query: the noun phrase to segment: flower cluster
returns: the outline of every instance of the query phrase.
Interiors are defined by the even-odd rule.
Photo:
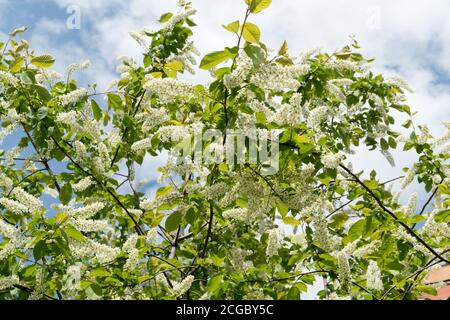
[[[191,275],[190,275],[180,282],[175,283],[173,284],[172,293],[175,298],[177,298],[181,296],[187,292],[191,287],[195,278]]]
[[[63,106],[67,106],[67,105],[79,102],[80,100],[84,98],[88,95],[88,91],[86,89],[82,88],[83,89],[77,89],[67,94],[57,97],[56,102]]]
[[[151,96],[156,96],[161,104],[168,104],[177,102],[188,101],[194,97],[194,89],[190,84],[179,81],[175,79],[169,78],[155,78],[151,76],[147,76],[144,87]]]
[[[383,284],[381,278],[381,271],[375,261],[370,261],[369,266],[367,270],[366,276],[367,286],[368,289],[378,290],[382,290],[383,288]]]
[[[279,244],[279,233],[278,229],[274,229],[269,231],[268,239],[267,241],[266,254],[268,257],[272,257],[278,254]]]

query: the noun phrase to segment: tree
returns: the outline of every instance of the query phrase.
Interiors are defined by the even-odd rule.
[[[199,68],[210,71],[213,80],[208,86],[184,82],[177,76],[193,71],[197,52],[191,40],[194,9],[182,0],[179,14],[166,13],[161,17],[162,29],[130,33],[144,49],[142,64],[123,57],[117,71],[122,75],[106,92],[97,92],[96,85],[80,89],[71,74],[90,66],[88,62],[70,65],[64,76],[50,69],[56,59],[49,55],[36,55],[25,40],[16,40],[27,28],[13,30],[7,43],[0,43],[0,107],[1,123],[0,140],[13,133],[20,140],[16,147],[1,152],[0,197],[0,299],[298,299],[315,280],[325,279],[325,288],[318,293],[321,299],[418,299],[422,293],[434,293],[436,285],[423,281],[428,271],[450,261],[449,144],[450,122],[444,122],[448,132],[442,138],[432,138],[426,126],[415,127],[404,93],[410,87],[400,78],[388,79],[371,71],[371,61],[360,55],[357,41],[331,54],[312,49],[296,58],[290,55],[286,41],[274,56],[260,40],[260,29],[249,20],[270,5],[271,0],[245,0],[247,7],[244,19],[223,26],[237,37],[237,44],[203,56]],[[362,172],[355,172],[347,158],[360,144],[381,153],[394,165],[391,149],[416,150],[417,163],[390,181],[380,181],[375,170],[368,177]],[[151,198],[135,185],[135,169],[146,157],[159,155],[169,152],[168,163],[159,169],[161,186]],[[427,202],[418,204],[415,193],[406,206],[399,203],[400,192],[415,180],[429,193]],[[400,118],[406,118],[403,136],[393,128]],[[401,179],[400,191],[392,192],[392,186]],[[236,133],[241,134],[241,143],[235,150]],[[52,206],[42,195],[55,197]],[[270,156],[262,151],[272,144]],[[232,149],[231,157],[220,157]],[[106,106],[99,98],[105,96]]]

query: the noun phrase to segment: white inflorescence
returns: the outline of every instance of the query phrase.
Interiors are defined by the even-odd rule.
[[[13,186],[13,181],[3,173],[1,171],[0,174],[0,187],[7,188],[9,189],[10,188]]]
[[[67,77],[70,77],[70,75],[77,71],[81,71],[85,70],[89,68],[91,64],[89,60],[85,60],[84,62],[80,63],[74,63],[69,65],[66,71]]]
[[[307,122],[308,126],[314,130],[318,130],[320,129],[320,125],[327,117],[328,112],[328,108],[326,106],[323,106],[316,108],[311,111],[307,120]]]
[[[4,71],[1,71],[0,69],[0,81],[3,81],[11,85],[16,86],[19,82],[19,80],[9,73]]]
[[[56,98],[56,101],[63,106],[78,102],[82,99],[88,95],[88,91],[86,89],[82,88],[83,89],[78,89],[64,95],[62,95]]]
[[[0,277],[0,290],[3,290],[8,289],[14,286],[15,285],[19,284],[19,278],[15,275],[7,277]]]
[[[132,270],[136,269],[139,264],[139,252],[136,246],[138,239],[138,235],[135,234],[130,236],[124,244],[122,248],[123,251],[128,254],[128,257],[124,266],[125,270]]]
[[[72,186],[72,189],[76,192],[82,192],[95,183],[92,179],[91,177],[88,177],[84,178],[77,183]]]
[[[28,208],[31,212],[39,211],[43,209],[43,202],[32,195],[23,190],[22,188],[18,187],[19,188],[14,188],[11,194],[15,199]]]
[[[144,139],[136,142],[131,146],[131,150],[134,152],[138,152],[146,150],[152,147],[152,139],[150,138],[146,138]]]
[[[339,278],[340,284],[344,291],[348,291],[350,283],[351,275],[351,271],[350,269],[348,257],[343,253],[339,253],[337,257],[338,258]]]
[[[145,241],[146,245],[151,246],[155,246],[157,243],[158,237],[158,233],[157,228],[151,228],[147,233],[146,238],[145,236]]]
[[[194,280],[194,276],[190,275],[183,280],[183,281],[174,284],[172,289],[172,293],[174,297],[180,297],[190,289]]]
[[[405,215],[408,216],[413,216],[415,213],[417,205],[418,194],[415,191],[411,196],[405,208]]]
[[[404,178],[402,179],[400,187],[402,188],[400,189],[404,189],[414,180],[416,172],[416,167],[414,166],[408,170]]]
[[[279,233],[278,229],[274,229],[269,231],[268,241],[267,242],[266,255],[270,257],[274,256],[278,254],[279,244]]]
[[[12,200],[2,197],[4,198],[0,198],[0,204],[13,213],[18,214],[27,213],[29,209],[24,205],[17,201]]]
[[[40,83],[43,83],[44,81],[51,82],[61,79],[63,76],[63,75],[55,71],[46,69],[40,69],[39,74],[36,75],[36,81]]]
[[[233,209],[227,210],[223,212],[223,217],[226,219],[233,219],[239,221],[244,222],[248,220],[248,209],[244,208],[237,208]]]
[[[381,271],[375,261],[370,261],[369,266],[367,270],[366,276],[367,282],[367,288],[369,289],[378,290],[382,290],[383,288],[383,284],[381,278]]]
[[[345,156],[340,152],[335,154],[334,153],[330,153],[322,154],[321,159],[321,160],[323,164],[326,168],[334,169],[338,167],[342,160],[343,161],[345,158]]]
[[[162,104],[168,104],[183,101],[188,101],[194,97],[194,90],[192,85],[170,78],[155,78],[151,77],[146,77],[147,82],[144,87],[150,94],[156,96]]]
[[[224,76],[224,82],[225,86],[229,89],[233,89],[242,85],[249,75],[250,71],[253,66],[252,60],[244,53],[239,55],[236,61],[236,67],[233,72]]]

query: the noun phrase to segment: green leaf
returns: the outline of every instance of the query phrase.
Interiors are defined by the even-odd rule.
[[[98,121],[102,118],[102,110],[98,104],[95,100],[91,100],[91,105],[93,113],[94,118],[97,122]]]
[[[23,57],[19,57],[10,63],[9,68],[9,69],[11,73],[15,73],[19,71],[20,71],[24,63],[24,59]]]
[[[107,277],[111,276],[111,273],[104,268],[100,268],[102,267],[95,269],[91,271],[90,271],[89,275],[95,277]]]
[[[349,243],[354,241],[361,237],[363,235],[365,224],[366,226],[366,221],[365,219],[361,219],[353,224],[350,228],[348,232],[348,234],[344,239],[344,243]]]
[[[51,100],[52,96],[51,95],[46,88],[39,85],[34,85],[33,87],[36,91],[39,97],[42,101],[46,103]]]
[[[247,54],[252,60],[254,66],[257,67],[262,64],[265,60],[265,53],[261,47],[257,45],[252,44],[245,47],[244,50]]]
[[[64,206],[65,205],[68,204],[72,198],[72,188],[70,184],[68,183],[69,184],[65,184],[61,189],[59,195],[60,200]]]
[[[166,186],[159,188],[156,193],[156,196],[159,197],[163,197],[167,196],[173,191],[173,187],[171,186]]]
[[[35,247],[33,249],[33,255],[35,260],[37,261],[41,259],[45,256],[45,254],[47,247],[45,240],[40,240],[40,241],[36,243]]]
[[[122,101],[121,97],[119,95],[111,93],[109,93],[108,96],[108,105],[109,109],[111,109],[117,111],[122,109],[123,108]]]
[[[165,69],[166,68],[177,71],[182,71],[183,69],[183,63],[181,61],[177,60],[173,60],[165,65]]]
[[[199,67],[204,70],[208,70],[225,61],[233,57],[229,50],[225,50],[223,51],[218,51],[207,54],[202,60]]]
[[[250,11],[253,13],[258,13],[266,9],[271,5],[272,1],[273,0],[253,0],[250,5]]]
[[[298,226],[300,223],[301,222],[292,217],[285,217],[284,219],[283,217],[283,222],[286,224],[294,226]]]
[[[258,26],[252,23],[248,22],[247,21],[243,27],[243,36],[246,41],[250,43],[256,43],[260,41],[261,32]]]
[[[446,223],[450,221],[450,209],[448,209],[443,211],[442,211],[436,214],[435,217],[436,222],[441,223]]]
[[[176,230],[180,225],[182,220],[182,213],[178,211],[169,216],[166,221],[165,223],[165,227],[168,233]]]
[[[223,278],[222,274],[217,276],[215,276],[209,280],[207,287],[208,292],[212,294],[213,294],[219,290],[221,286]]]
[[[265,125],[267,121],[266,116],[264,112],[258,112],[255,114],[256,118],[257,124]]]
[[[223,29],[224,28],[229,31],[237,34],[239,30],[239,26],[240,26],[239,20],[232,22],[226,25],[223,25]]]
[[[166,13],[161,16],[159,20],[160,23],[164,23],[168,21],[173,15],[173,13],[169,13],[171,12],[167,13]]]
[[[54,64],[55,60],[55,58],[50,55],[46,55],[41,55],[33,58],[31,61],[32,64],[38,67],[44,68],[48,68],[52,66]]]
[[[78,241],[83,242],[85,241],[84,235],[79,231],[72,226],[68,226],[64,228],[64,232],[71,238]]]
[[[287,300],[299,300],[300,298],[300,291],[296,286],[292,286],[289,290],[287,296]]]
[[[286,55],[288,51],[288,45],[286,41],[284,41],[280,49],[279,50],[278,54],[282,56]]]
[[[25,26],[21,26],[23,27],[20,27],[12,31],[10,34],[11,37],[15,37],[18,34],[23,33],[27,31],[27,27]]]
[[[49,111],[47,107],[42,107],[38,109],[37,114],[37,118],[40,120],[42,120],[46,118],[48,114],[48,110]]]

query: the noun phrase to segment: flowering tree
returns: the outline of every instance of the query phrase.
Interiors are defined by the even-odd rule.
[[[55,61],[51,55],[36,55],[27,42],[16,38],[25,28],[14,30],[6,43],[0,43],[0,107],[1,123],[0,140],[13,133],[18,145],[0,153],[0,299],[297,299],[317,280],[325,282],[318,296],[323,299],[414,299],[435,291],[435,285],[423,281],[428,271],[450,261],[450,236],[449,145],[450,123],[446,121],[447,133],[435,140],[424,126],[415,127],[403,93],[410,88],[401,78],[387,79],[371,72],[371,62],[358,53],[357,41],[331,54],[315,50],[291,57],[286,41],[275,54],[260,41],[260,29],[249,20],[270,5],[271,0],[248,0],[244,19],[223,26],[237,37],[237,44],[203,56],[199,68],[210,71],[213,81],[207,86],[182,82],[177,75],[194,71],[196,50],[191,40],[194,9],[181,0],[179,14],[163,14],[161,30],[130,33],[144,50],[142,64],[125,57],[117,69],[121,75],[105,93],[98,93],[94,84],[87,89],[79,88],[71,74],[89,66],[89,62],[69,66],[64,76],[49,69]],[[400,146],[417,151],[416,164],[390,181],[379,181],[375,170],[368,175],[354,171],[347,157],[360,144],[381,152],[393,166],[395,162],[389,151]],[[135,181],[135,169],[147,157],[168,153],[167,164],[159,168],[161,185],[153,198],[143,193]],[[406,206],[398,202],[401,191],[416,179],[424,188],[428,201],[418,204],[414,193]],[[247,161],[252,142],[265,140],[277,146],[269,162],[257,155],[256,161]],[[245,133],[239,155],[225,158],[216,156],[234,149],[235,139],[231,132]],[[404,117],[403,135],[394,130],[395,120]],[[214,161],[200,161],[197,152],[214,155]],[[193,143],[195,135],[203,136],[200,143]],[[257,142],[255,151],[261,152],[262,144]],[[184,150],[183,156],[175,154],[172,150]],[[100,96],[107,102],[103,107]]]

